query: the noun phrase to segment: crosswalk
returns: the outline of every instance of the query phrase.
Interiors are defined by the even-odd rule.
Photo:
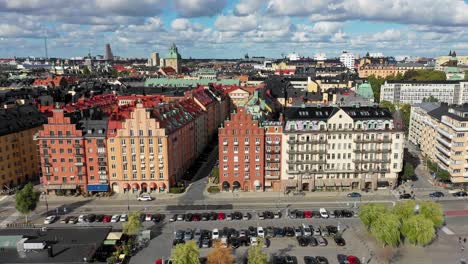
[[[12,213],[14,214],[9,215],[6,219],[1,222],[0,223],[0,228],[4,228],[9,224],[13,223],[21,217],[21,214],[17,212]]]

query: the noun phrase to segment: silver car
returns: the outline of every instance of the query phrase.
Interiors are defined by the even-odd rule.
[[[294,228],[295,234],[296,237],[302,236],[302,229],[300,227],[296,227]]]
[[[201,237],[201,231],[200,229],[196,229],[194,233],[194,237],[193,237],[195,241],[199,241]]]
[[[191,240],[193,237],[193,231],[190,229],[186,229],[184,235],[184,240]]]

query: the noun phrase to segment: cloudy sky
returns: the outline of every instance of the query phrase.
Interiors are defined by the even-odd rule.
[[[166,53],[169,45],[173,42],[177,44],[183,57],[206,58],[238,58],[244,55],[276,57],[295,51],[305,56],[312,56],[318,52],[324,52],[331,56],[337,56],[343,49],[363,55],[366,51],[382,52],[386,55],[404,55],[435,56],[447,54],[450,49],[456,50],[458,54],[468,54],[468,0],[78,0],[0,0],[0,57],[25,56],[42,56],[44,52],[43,37],[48,37],[49,56],[71,57],[86,55],[89,49],[92,54],[103,54],[105,43],[111,43],[114,54],[132,57],[148,57],[150,52]]]

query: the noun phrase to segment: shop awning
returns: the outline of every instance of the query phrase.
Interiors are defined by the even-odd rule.
[[[255,180],[254,183],[255,186],[261,186],[261,184],[259,180]]]
[[[107,184],[91,184],[87,185],[87,191],[102,192],[107,192],[109,189],[109,185]]]
[[[137,189],[139,188],[139,184],[137,183],[133,183],[132,186],[132,188]]]
[[[150,188],[153,189],[155,189],[157,187],[156,183],[152,182],[150,184]]]
[[[123,232],[111,232],[107,235],[106,239],[109,240],[120,240],[123,235]]]
[[[69,190],[73,190],[77,188],[77,185],[73,184],[62,184],[61,187],[61,189]]]
[[[116,245],[117,241],[118,240],[104,240],[103,243],[103,245]]]
[[[141,186],[141,188],[147,188],[147,183],[142,183]]]
[[[127,183],[125,183],[123,188],[126,189],[130,189],[130,185]]]
[[[265,187],[271,187],[272,185],[272,183],[270,182],[265,182]]]

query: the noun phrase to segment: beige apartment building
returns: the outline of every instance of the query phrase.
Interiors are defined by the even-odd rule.
[[[432,110],[429,108],[423,109],[419,104],[411,109],[417,111],[419,107],[419,113],[411,115],[410,128],[410,141],[419,146],[423,155],[438,164],[440,168],[447,170],[451,176],[451,182],[456,185],[463,186],[467,186],[468,180],[468,104],[448,106],[450,105],[443,103]],[[418,122],[418,119],[426,120],[426,122]]]
[[[402,169],[404,136],[402,120],[399,116],[394,116],[386,109],[374,107],[347,107],[319,107],[306,107],[288,108],[285,112],[285,124],[282,141],[281,174],[282,185],[285,190],[337,190],[391,188],[396,186],[398,175]]]

